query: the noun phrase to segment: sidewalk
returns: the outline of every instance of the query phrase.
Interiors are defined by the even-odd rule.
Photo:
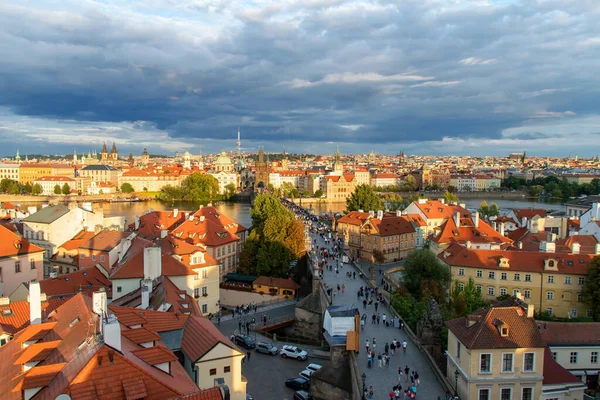
[[[221,317],[221,322],[230,321],[228,320],[239,319],[240,315],[244,317],[247,317],[256,315],[276,309],[288,306],[297,304],[296,300],[291,299],[291,300],[282,301],[282,302],[265,306],[258,306],[257,311],[255,312],[249,312],[246,314],[236,314],[236,317],[234,318],[232,314],[228,314]]]
[[[333,305],[352,304],[358,308],[361,314],[366,313],[368,317],[364,330],[360,332],[360,352],[357,357],[361,374],[366,373],[366,387],[372,385],[375,391],[375,399],[385,399],[393,386],[399,383],[405,389],[409,388],[410,380],[406,381],[404,375],[400,381],[397,372],[399,367],[407,367],[418,372],[421,383],[418,388],[417,395],[419,399],[435,400],[439,396],[443,399],[444,392],[435,375],[425,358],[413,344],[410,337],[402,330],[380,324],[371,324],[371,317],[375,310],[374,305],[368,306],[366,311],[356,295],[360,286],[368,286],[368,267],[362,272],[367,274],[363,279],[359,278],[358,273],[356,279],[346,279],[345,274],[349,271],[361,271],[357,266],[343,264],[336,276],[335,271],[324,270],[323,282],[336,289],[338,284],[345,286],[344,293],[338,292],[333,299]],[[377,362],[369,369],[367,365],[367,357],[363,347],[367,338],[371,344],[376,337],[377,346],[376,353],[383,352],[386,343],[390,344],[394,338],[401,342],[405,340],[409,343],[406,355],[397,352],[391,358],[389,367],[379,367]],[[387,318],[391,320],[392,314],[388,306],[380,304],[378,310],[380,315],[386,314]],[[320,237],[314,235],[312,239],[317,238],[319,247],[328,247]],[[380,279],[376,268],[375,279]]]

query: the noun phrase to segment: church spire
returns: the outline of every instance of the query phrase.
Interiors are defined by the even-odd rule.
[[[106,144],[106,142],[104,142],[102,150],[102,153],[106,153],[108,152]]]

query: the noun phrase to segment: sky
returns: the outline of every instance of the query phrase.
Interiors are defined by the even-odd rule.
[[[0,155],[39,153],[47,154],[84,153],[115,141],[121,155],[140,154],[145,147],[154,155],[188,151],[197,155],[234,150],[239,126],[243,151],[254,152],[262,145],[268,152],[323,153],[361,153],[435,155],[504,155],[517,151],[540,156],[596,156],[600,149],[600,1],[594,0],[354,0],[100,0],[3,0],[0,9]]]

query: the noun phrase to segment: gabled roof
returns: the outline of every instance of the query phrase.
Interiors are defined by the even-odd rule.
[[[69,295],[74,295],[80,292],[84,292],[90,294],[102,288],[106,289],[109,298],[112,298],[112,283],[97,267],[93,267],[63,275],[56,278],[51,278],[40,281],[40,285],[41,291],[49,297],[53,297]]]
[[[144,251],[139,251],[128,259],[121,265],[112,270],[111,279],[123,279],[144,278]],[[161,250],[161,274],[167,276],[174,276],[195,275],[197,274],[193,270]]]
[[[445,324],[448,328],[466,348],[470,349],[539,348],[547,347],[540,334],[533,318],[527,318],[526,312],[519,305],[510,307],[495,307],[481,310],[467,317],[462,317],[448,321]],[[508,335],[502,337],[497,326],[508,326]],[[473,325],[467,327],[467,320],[475,321]]]
[[[537,321],[538,327],[541,334],[546,343],[551,346],[572,345],[581,345],[596,346],[600,345],[600,322],[565,322],[543,321]]]
[[[23,219],[23,222],[42,223],[49,224],[57,220],[69,212],[68,206],[64,205],[54,205],[45,207],[33,214]]]
[[[468,249],[458,244],[453,244],[438,255],[441,260],[447,264],[453,266],[478,268],[499,270],[500,259],[504,257],[510,266],[501,269],[502,271],[527,272],[543,272],[546,260],[551,259],[556,262],[558,270],[551,272],[560,274],[562,273],[583,275],[587,274],[588,265],[595,255],[577,254],[564,254],[524,251],[488,250]]]
[[[95,164],[93,165],[89,165],[82,168],[81,170],[86,171],[117,171],[117,169],[109,165],[99,164]]]
[[[367,220],[372,216],[367,212],[352,211],[338,219],[338,224],[343,223],[350,225],[356,226],[360,226]]]
[[[152,240],[161,237],[161,231],[164,230],[171,231],[185,221],[185,212],[179,210],[176,215],[174,210],[172,211],[152,211],[140,216],[140,221],[138,229],[135,230],[135,223],[130,224],[129,227],[130,231],[136,231],[139,236]]]
[[[30,322],[30,303],[27,301],[11,301],[9,304],[0,306],[0,333],[4,333],[12,335],[26,327]],[[42,302],[42,315],[48,315],[67,300],[55,298],[51,298]]]
[[[583,385],[582,389],[586,389],[585,384],[579,379],[555,361],[549,349],[546,347],[544,351],[543,378],[543,385],[553,385],[568,384],[566,383]]]
[[[238,233],[244,232],[248,229],[224,215],[220,213],[213,206],[207,206],[201,208],[193,214],[193,219],[191,216],[171,232],[172,235],[194,245],[200,243],[210,247],[219,246],[239,241]]]
[[[226,337],[206,318],[202,317],[190,316],[186,322],[181,345],[181,349],[194,363],[200,359],[213,348],[220,343],[234,350],[239,352],[236,346]]]
[[[117,246],[123,239],[127,238],[130,234],[129,232],[113,231],[105,231],[103,230],[90,239],[86,242],[79,246],[80,249],[85,249],[108,252]]]
[[[381,220],[377,218],[373,217],[368,220],[368,224],[372,225],[380,236],[388,236],[413,233],[415,232],[415,230],[407,216],[398,216],[394,215],[384,214]]]
[[[455,243],[465,243],[469,241],[473,243],[485,243],[508,244],[512,242],[509,238],[503,236],[482,220],[479,220],[478,227],[475,227],[473,220],[469,217],[459,219],[459,226],[457,227],[454,218],[450,218],[436,229],[436,233],[430,236],[430,240],[439,244]]]
[[[66,242],[59,246],[59,249],[63,249],[68,251],[71,250],[75,250],[79,248],[79,246],[85,243],[96,235],[92,232],[88,232],[83,230],[77,234],[70,240]]]
[[[418,201],[413,202],[420,211],[425,215],[427,219],[447,219],[452,218],[457,211],[461,214],[461,218],[466,218],[470,217],[471,213],[467,210],[457,205],[449,205],[442,202],[438,200],[426,200],[423,204]]]
[[[530,220],[534,217],[537,216],[544,218],[548,215],[547,214],[546,210],[542,209],[536,209],[530,208],[532,209],[513,209],[513,211],[518,220],[519,224],[524,217]]]
[[[574,244],[576,243],[580,245],[580,253],[587,254],[594,254],[596,250],[596,246],[598,243],[598,241],[594,235],[573,235],[557,241],[555,243],[556,252],[570,253]]]
[[[212,387],[214,388],[205,389],[201,391],[171,399],[169,400],[223,400],[221,389],[218,387]]]
[[[112,305],[112,303],[109,307],[117,317],[120,323],[129,327],[139,325],[157,333],[182,329],[190,316],[173,313],[150,310],[138,309],[127,307]]]
[[[26,239],[14,233],[3,225],[0,225],[0,258],[32,253],[43,252],[44,249],[31,243]]]

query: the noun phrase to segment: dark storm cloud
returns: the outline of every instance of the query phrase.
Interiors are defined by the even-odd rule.
[[[415,0],[378,2],[329,0],[255,2],[235,1],[170,1],[168,7],[151,0],[124,5],[119,2],[66,2],[54,9],[44,2],[6,2],[0,10],[0,104],[15,115],[61,121],[95,124],[144,122],[133,129],[123,129],[123,135],[162,131],[175,141],[195,143],[209,139],[231,138],[241,125],[244,139],[252,142],[311,143],[338,141],[360,150],[362,144],[436,142],[450,138],[471,141],[505,139],[504,131],[542,119],[592,115],[597,113],[600,30],[597,23],[600,9],[596,2],[524,1],[520,2]],[[543,131],[540,136],[522,136],[520,140],[534,140],[553,135]],[[63,127],[66,144],[70,130]]]

